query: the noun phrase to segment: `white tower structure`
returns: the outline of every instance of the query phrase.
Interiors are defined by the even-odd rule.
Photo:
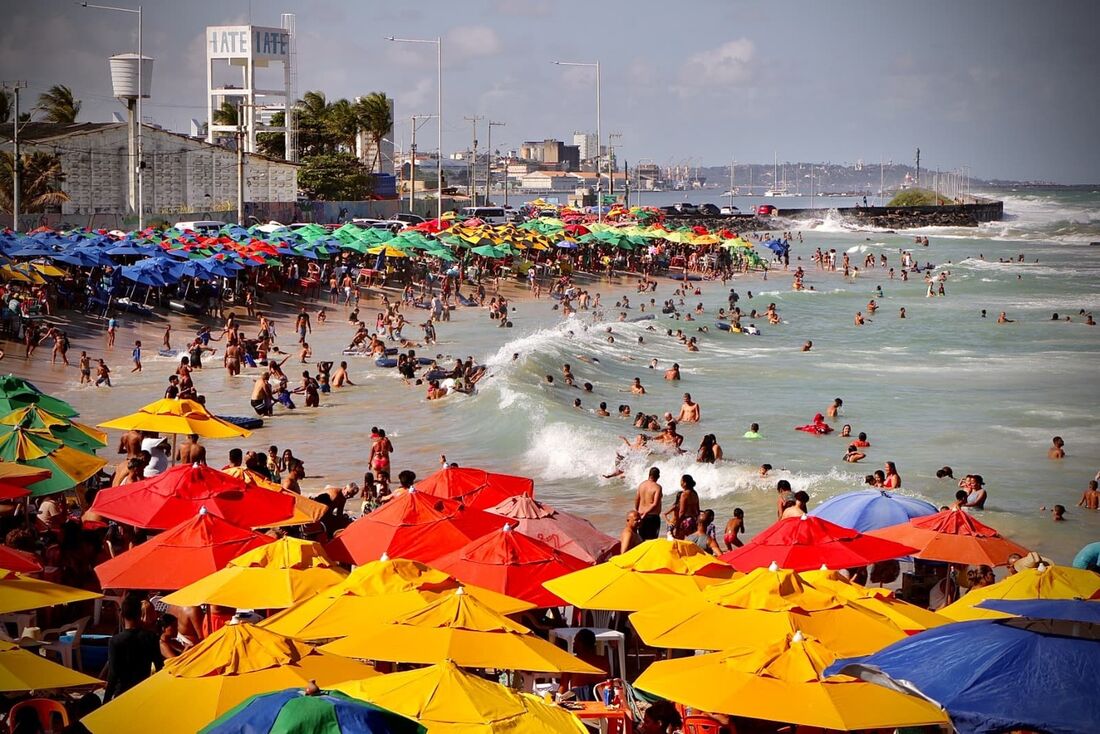
[[[293,42],[294,15],[282,14],[283,27],[241,26],[211,26],[206,28],[208,125],[207,141],[213,143],[217,138],[238,133],[238,126],[213,124],[214,112],[226,101],[237,108],[246,152],[256,152],[256,139],[259,132],[283,132],[286,138],[286,156],[288,160],[296,160],[296,137],[293,133],[293,111],[296,75]],[[267,69],[274,64],[282,64],[282,83],[273,83],[274,76],[261,72],[262,80],[258,80],[257,70]],[[271,112],[276,108],[283,112],[288,124],[277,126],[271,124]],[[240,75],[239,85],[229,80],[238,70]]]
[[[133,53],[125,53],[109,57],[109,63],[114,97],[122,101],[127,107],[128,153],[127,202],[129,210],[138,214],[140,226],[143,222],[144,207],[143,203],[144,183],[141,141],[140,98],[148,99],[150,95],[153,65],[153,58]]]

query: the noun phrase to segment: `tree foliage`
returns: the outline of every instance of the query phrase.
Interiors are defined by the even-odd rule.
[[[61,189],[62,169],[59,157],[54,154],[45,152],[35,152],[21,156],[22,161],[20,177],[20,210],[25,213],[43,212],[52,207],[56,207],[70,200],[69,196]],[[6,212],[11,212],[13,207],[13,166],[14,157],[10,151],[3,151],[0,155],[0,209]]]
[[[313,199],[326,200],[360,200],[368,198],[371,194],[372,178],[367,168],[352,153],[342,152],[333,152],[312,155],[302,160],[303,164],[298,173],[298,186],[302,191]]]
[[[37,107],[46,122],[61,124],[71,124],[75,123],[82,105],[81,101],[75,98],[71,89],[65,85],[55,84],[50,89],[39,96]]]
[[[928,189],[922,189],[913,188],[900,191],[886,204],[891,207],[926,206],[943,205],[947,203],[947,200]]]

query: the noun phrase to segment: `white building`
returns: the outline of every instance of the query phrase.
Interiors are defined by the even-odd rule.
[[[596,157],[597,145],[597,138],[594,133],[574,132],[573,137],[573,145],[578,147],[581,161],[591,160]]]
[[[56,154],[60,160],[63,178],[61,188],[71,199],[62,206],[62,214],[89,215],[99,213],[126,215],[136,212],[136,202],[128,201],[128,132],[126,123],[80,123],[72,125],[30,123],[20,129],[20,144],[24,154],[40,151]],[[145,124],[143,129],[144,167],[144,206],[149,218],[192,212],[235,209],[237,194],[237,155],[235,151]],[[249,203],[295,202],[297,197],[297,164],[246,152],[244,198]],[[5,125],[5,137],[10,140],[11,128]]]

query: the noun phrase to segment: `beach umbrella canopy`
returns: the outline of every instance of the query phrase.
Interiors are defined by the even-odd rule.
[[[873,531],[872,535],[914,547],[918,550],[913,555],[920,559],[976,565],[983,564],[993,566],[1004,565],[1011,554],[1026,555],[1029,550],[1000,535],[995,529],[980,522],[963,510],[945,510],[932,515],[913,519],[908,522]]]
[[[333,565],[319,544],[294,538],[288,536],[258,547],[229,561],[226,567],[194,582],[165,597],[163,603],[180,606],[194,606],[209,604],[242,609],[285,609],[304,599],[310,598],[344,580],[348,574]]]
[[[20,426],[24,428],[47,431],[57,440],[68,446],[89,453],[107,446],[107,437],[104,432],[62,416],[53,414],[36,404],[31,404],[0,418],[0,425]]]
[[[46,430],[25,429],[18,426],[0,426],[0,460],[19,463],[50,471],[50,477],[27,486],[34,497],[70,489],[97,473],[107,463],[104,459],[64,445]]]
[[[322,646],[320,650],[350,657],[390,662],[432,664],[449,660],[462,667],[493,668],[539,672],[568,672],[597,674],[601,671],[532,633],[529,629],[493,610],[460,588],[448,593],[417,610],[386,623],[364,623],[351,630],[347,636]]]
[[[55,415],[68,418],[78,415],[77,411],[70,405],[64,401],[46,394],[26,380],[10,374],[0,377],[0,414],[5,415],[31,404],[35,404]]]
[[[246,623],[226,625],[181,655],[166,661],[163,669],[80,720],[90,731],[108,734],[146,734],[152,730],[160,734],[192,734],[253,695],[289,688],[305,688],[312,680],[321,687],[345,680],[369,677],[376,674],[372,667],[337,656],[324,654],[307,644]]]
[[[884,588],[864,586],[852,581],[836,570],[819,570],[800,573],[801,579],[817,590],[831,593],[852,604],[882,616],[907,633],[913,633],[950,623],[950,619],[937,613],[896,598],[893,591]]]
[[[798,632],[815,637],[840,654],[853,655],[875,651],[906,636],[905,631],[884,617],[827,592],[816,589],[805,583],[797,572],[774,567],[759,569],[730,581],[630,614],[631,623],[646,644],[664,648],[719,650],[771,643]]]
[[[1039,619],[1100,624],[1100,604],[1095,600],[1073,599],[1024,599],[1020,600],[988,599],[979,603],[980,607],[1014,616],[1027,617]]]
[[[639,689],[700,710],[840,731],[946,724],[946,715],[932,703],[846,676],[827,677],[825,670],[836,658],[836,653],[815,639],[796,634],[772,644],[653,663],[633,684]]]
[[[293,515],[286,520],[273,523],[269,525],[259,525],[253,527],[274,527],[300,525],[318,522],[328,510],[326,505],[284,488],[279,484],[272,482],[263,476],[241,466],[227,466],[222,468],[221,472],[244,482],[246,486],[260,488],[290,497],[294,504]]]
[[[103,596],[98,593],[66,586],[24,576],[16,572],[0,570],[0,614],[4,614],[94,599]]]
[[[350,695],[412,718],[424,725],[431,734],[587,734],[587,730],[575,716],[561,707],[549,704],[529,694],[524,694],[466,671],[448,660],[438,664],[364,680],[350,681],[336,684],[334,688]]]
[[[486,510],[513,496],[520,495],[534,496],[533,480],[524,477],[488,472],[477,468],[455,467],[446,467],[415,484],[418,492],[459,501],[467,507]]]
[[[724,553],[719,557],[741,571],[766,567],[773,562],[784,568],[800,571],[826,567],[836,569],[856,567],[908,555],[916,549],[909,546],[860,533],[808,514],[799,517],[783,518],[759,533],[743,546]]]
[[[533,608],[532,604],[472,585],[462,585],[457,579],[425,564],[404,559],[383,558],[358,566],[341,582],[296,605],[265,620],[263,626],[279,633],[306,640],[329,639],[343,636],[363,622],[389,620],[422,608],[427,604],[461,587],[465,593],[476,598],[487,606],[503,614],[512,614]]]
[[[518,495],[507,499],[493,507],[489,508],[489,512],[509,518],[516,530],[525,535],[539,540],[563,552],[591,563],[596,563],[607,559],[619,546],[619,540],[601,532],[589,521],[578,516],[559,511],[526,495]]]
[[[289,496],[252,486],[227,474],[200,464],[181,464],[146,479],[100,491],[93,500],[92,509],[105,517],[140,528],[167,529],[195,517],[202,509],[238,527],[261,527],[290,518],[294,511],[294,502]]]
[[[252,696],[220,716],[201,730],[199,734],[421,734],[426,729],[412,720],[336,691],[311,691],[293,688]]]
[[[383,554],[395,558],[429,561],[464,545],[471,540],[500,527],[499,517],[474,509],[465,509],[457,502],[414,490],[410,490],[350,524],[342,533],[325,547],[331,557],[339,561],[360,564],[381,558]]]
[[[7,461],[0,460],[0,501],[12,500],[27,496],[31,493],[27,486],[51,477],[50,470]]]
[[[188,585],[222,568],[232,559],[253,548],[274,542],[272,537],[238,527],[201,509],[194,517],[95,567],[95,571],[103,589],[176,590]]]
[[[93,687],[101,685],[101,681],[54,662],[42,656],[24,650],[12,642],[0,641],[0,693],[6,694],[80,687],[84,686]]]
[[[1100,599],[1100,574],[1090,571],[1055,565],[1041,564],[1037,567],[1022,570],[988,586],[972,589],[955,602],[939,610],[939,614],[956,621],[1003,618],[1009,615],[980,604],[987,600],[1045,600]]]
[[[488,533],[449,554],[440,557],[433,562],[436,567],[462,581],[493,590],[531,603],[538,607],[565,606],[564,602],[542,586],[543,582],[589,566],[589,562],[569,555],[547,544],[516,531],[506,523],[501,531]]]
[[[144,406],[134,413],[99,424],[98,427],[120,430],[135,430],[173,434],[194,434],[206,438],[233,438],[250,436],[251,432],[219,418],[208,412],[203,405],[194,400],[165,398]]]
[[[568,603],[583,609],[615,611],[636,611],[729,580],[736,572],[732,567],[704,552],[692,542],[674,540],[656,539],[644,542],[624,554],[612,558],[604,563],[559,577],[544,584],[547,589]]]
[[[828,499],[812,509],[809,514],[823,519],[845,528],[850,528],[862,533],[881,528],[907,522],[913,518],[934,514],[938,511],[937,507],[926,501],[879,489],[867,489],[844,493]]]
[[[34,554],[18,550],[5,545],[0,545],[0,570],[22,573],[36,573],[42,571],[43,567],[37,558]]]
[[[1082,684],[1100,678],[1100,626],[1095,624],[1046,620],[1021,617],[1001,620],[976,620],[948,625],[910,637],[862,659],[835,662],[826,672],[852,675],[897,690],[909,691],[938,703],[948,714],[958,734],[988,734],[1018,730],[1040,731],[1049,734],[1081,734],[1094,731],[1100,718],[1100,697],[1082,694]]]

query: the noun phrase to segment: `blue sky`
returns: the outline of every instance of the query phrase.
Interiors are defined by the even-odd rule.
[[[381,90],[396,98],[399,144],[408,139],[408,116],[435,112],[435,49],[387,43],[384,36],[444,37],[444,147],[449,150],[468,147],[471,133],[464,116],[483,115],[507,124],[494,130],[494,148],[517,148],[524,139],[569,138],[574,130],[595,128],[594,78],[591,71],[553,66],[551,60],[602,61],[603,133],[622,133],[620,155],[630,161],[724,165],[731,159],[767,163],[776,150],[781,161],[909,161],[919,145],[924,167],[949,169],[969,165],[974,176],[1100,183],[1100,91],[1099,4],[1089,0],[980,0],[907,3],[855,0],[827,2],[740,2],[709,0],[602,2],[502,0],[391,2],[328,0],[145,0],[145,52],[155,57],[153,98],[145,103],[145,117],[184,132],[191,118],[205,118],[204,26],[240,23],[277,26],[281,11],[298,14],[299,92],[321,88],[331,99]],[[29,98],[56,82],[68,84],[84,102],[83,120],[106,120],[122,107],[111,98],[106,57],[137,47],[132,16],[81,8],[78,3],[60,0],[9,3],[0,36],[0,77],[30,81]]]

